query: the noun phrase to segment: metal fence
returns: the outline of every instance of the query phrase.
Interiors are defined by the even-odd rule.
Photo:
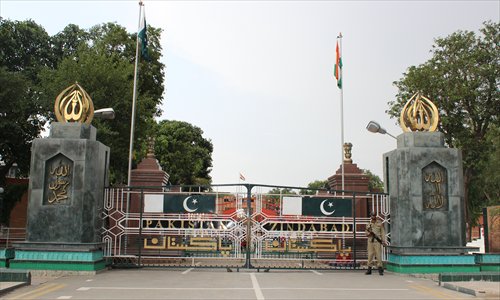
[[[349,269],[362,267],[367,260],[365,228],[369,222],[369,212],[375,212],[386,228],[386,240],[390,242],[390,208],[388,195],[380,193],[367,193],[319,190],[297,187],[245,184],[227,184],[229,185],[144,187],[110,188],[105,191],[102,232],[105,255],[118,267],[207,267],[280,269]]]

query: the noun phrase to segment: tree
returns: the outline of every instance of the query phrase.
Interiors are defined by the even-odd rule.
[[[28,176],[29,168],[31,153],[31,143],[33,139],[39,137],[45,123],[48,109],[40,100],[36,86],[38,81],[37,75],[42,68],[53,65],[54,59],[50,50],[50,37],[43,28],[31,20],[19,22],[7,20],[0,18],[0,43],[1,47],[0,56],[0,157],[0,186],[4,186],[5,176],[13,163],[17,163],[20,170],[20,176]]]
[[[369,170],[365,169],[363,169],[363,173],[367,175],[369,177],[368,188],[370,192],[383,192],[384,188],[384,184],[380,177],[378,175],[374,174]]]
[[[474,224],[476,216],[469,212],[476,210],[484,204],[476,192],[476,185],[481,185],[480,180],[481,167],[492,151],[492,142],[486,138],[491,128],[499,125],[500,101],[500,92],[499,87],[500,78],[500,23],[485,22],[480,35],[467,31],[458,31],[445,38],[436,39],[432,51],[433,57],[428,61],[418,66],[411,66],[399,81],[393,82],[399,90],[395,101],[390,101],[388,113],[393,117],[398,117],[402,107],[412,94],[418,91],[427,96],[436,104],[439,110],[441,120],[438,130],[444,133],[447,146],[461,148],[463,156],[466,213],[466,220],[469,225]]]
[[[66,87],[77,81],[90,95],[96,109],[110,107],[115,110],[116,116],[114,120],[106,121],[95,119],[92,124],[97,128],[97,139],[111,148],[110,165],[110,183],[127,183],[132,100],[135,53],[135,33],[129,34],[123,27],[113,23],[108,23],[92,27],[88,32],[79,29],[76,25],[69,25],[60,33],[53,38],[55,47],[62,56],[56,69],[46,68],[39,74],[41,81],[40,88],[43,92],[44,101],[53,105],[55,97]],[[141,61],[140,66],[138,95],[136,105],[136,115],[134,135],[134,162],[139,161],[148,137],[151,133],[155,117],[159,116],[161,112],[158,108],[163,98],[163,70],[164,66],[159,60],[161,53],[159,42],[160,30],[148,26],[150,41],[149,50],[151,61],[147,62]]]
[[[309,190],[301,190],[300,193],[302,195],[312,195],[316,194],[317,190],[320,189],[328,189],[329,187],[328,180],[317,180],[312,182],[311,182],[306,186],[311,189]]]
[[[163,170],[170,174],[170,183],[174,185],[202,185],[211,183],[211,178],[210,174],[212,165],[212,158],[213,146],[211,140],[207,139],[203,137],[203,132],[200,128],[183,121],[167,120],[161,120],[157,127],[155,137],[155,154]]]

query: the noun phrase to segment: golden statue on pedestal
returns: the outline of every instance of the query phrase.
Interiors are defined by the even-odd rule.
[[[69,122],[74,122],[90,124],[94,115],[94,109],[92,99],[84,89],[76,82],[76,83],[63,90],[56,98],[54,111],[58,122],[64,123]]]
[[[427,131],[432,132],[436,131],[439,121],[438,109],[434,103],[426,97],[421,95],[420,93],[415,93],[408,101],[403,108],[401,112],[400,119],[400,125],[404,132],[415,131]]]

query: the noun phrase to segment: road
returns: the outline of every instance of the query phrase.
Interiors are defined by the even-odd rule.
[[[473,296],[446,289],[431,280],[386,272],[383,277],[376,274],[367,277],[362,270],[314,271],[283,271],[257,272],[253,270],[244,270],[228,272],[224,269],[124,269],[120,270],[110,270],[91,276],[65,276],[44,281],[40,280],[29,286],[23,287],[5,295],[0,299],[169,299],[345,299],[479,299]]]

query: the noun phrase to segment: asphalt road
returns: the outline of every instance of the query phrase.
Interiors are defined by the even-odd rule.
[[[431,280],[386,272],[383,277],[376,274],[370,276],[364,275],[364,271],[341,270],[337,271],[283,271],[257,272],[253,270],[244,270],[229,272],[223,269],[130,269],[128,270],[109,270],[96,275],[84,276],[65,276],[44,281],[35,282],[30,286],[22,287],[4,295],[0,299],[194,299],[357,299],[478,299],[476,297],[440,287],[437,283]]]

